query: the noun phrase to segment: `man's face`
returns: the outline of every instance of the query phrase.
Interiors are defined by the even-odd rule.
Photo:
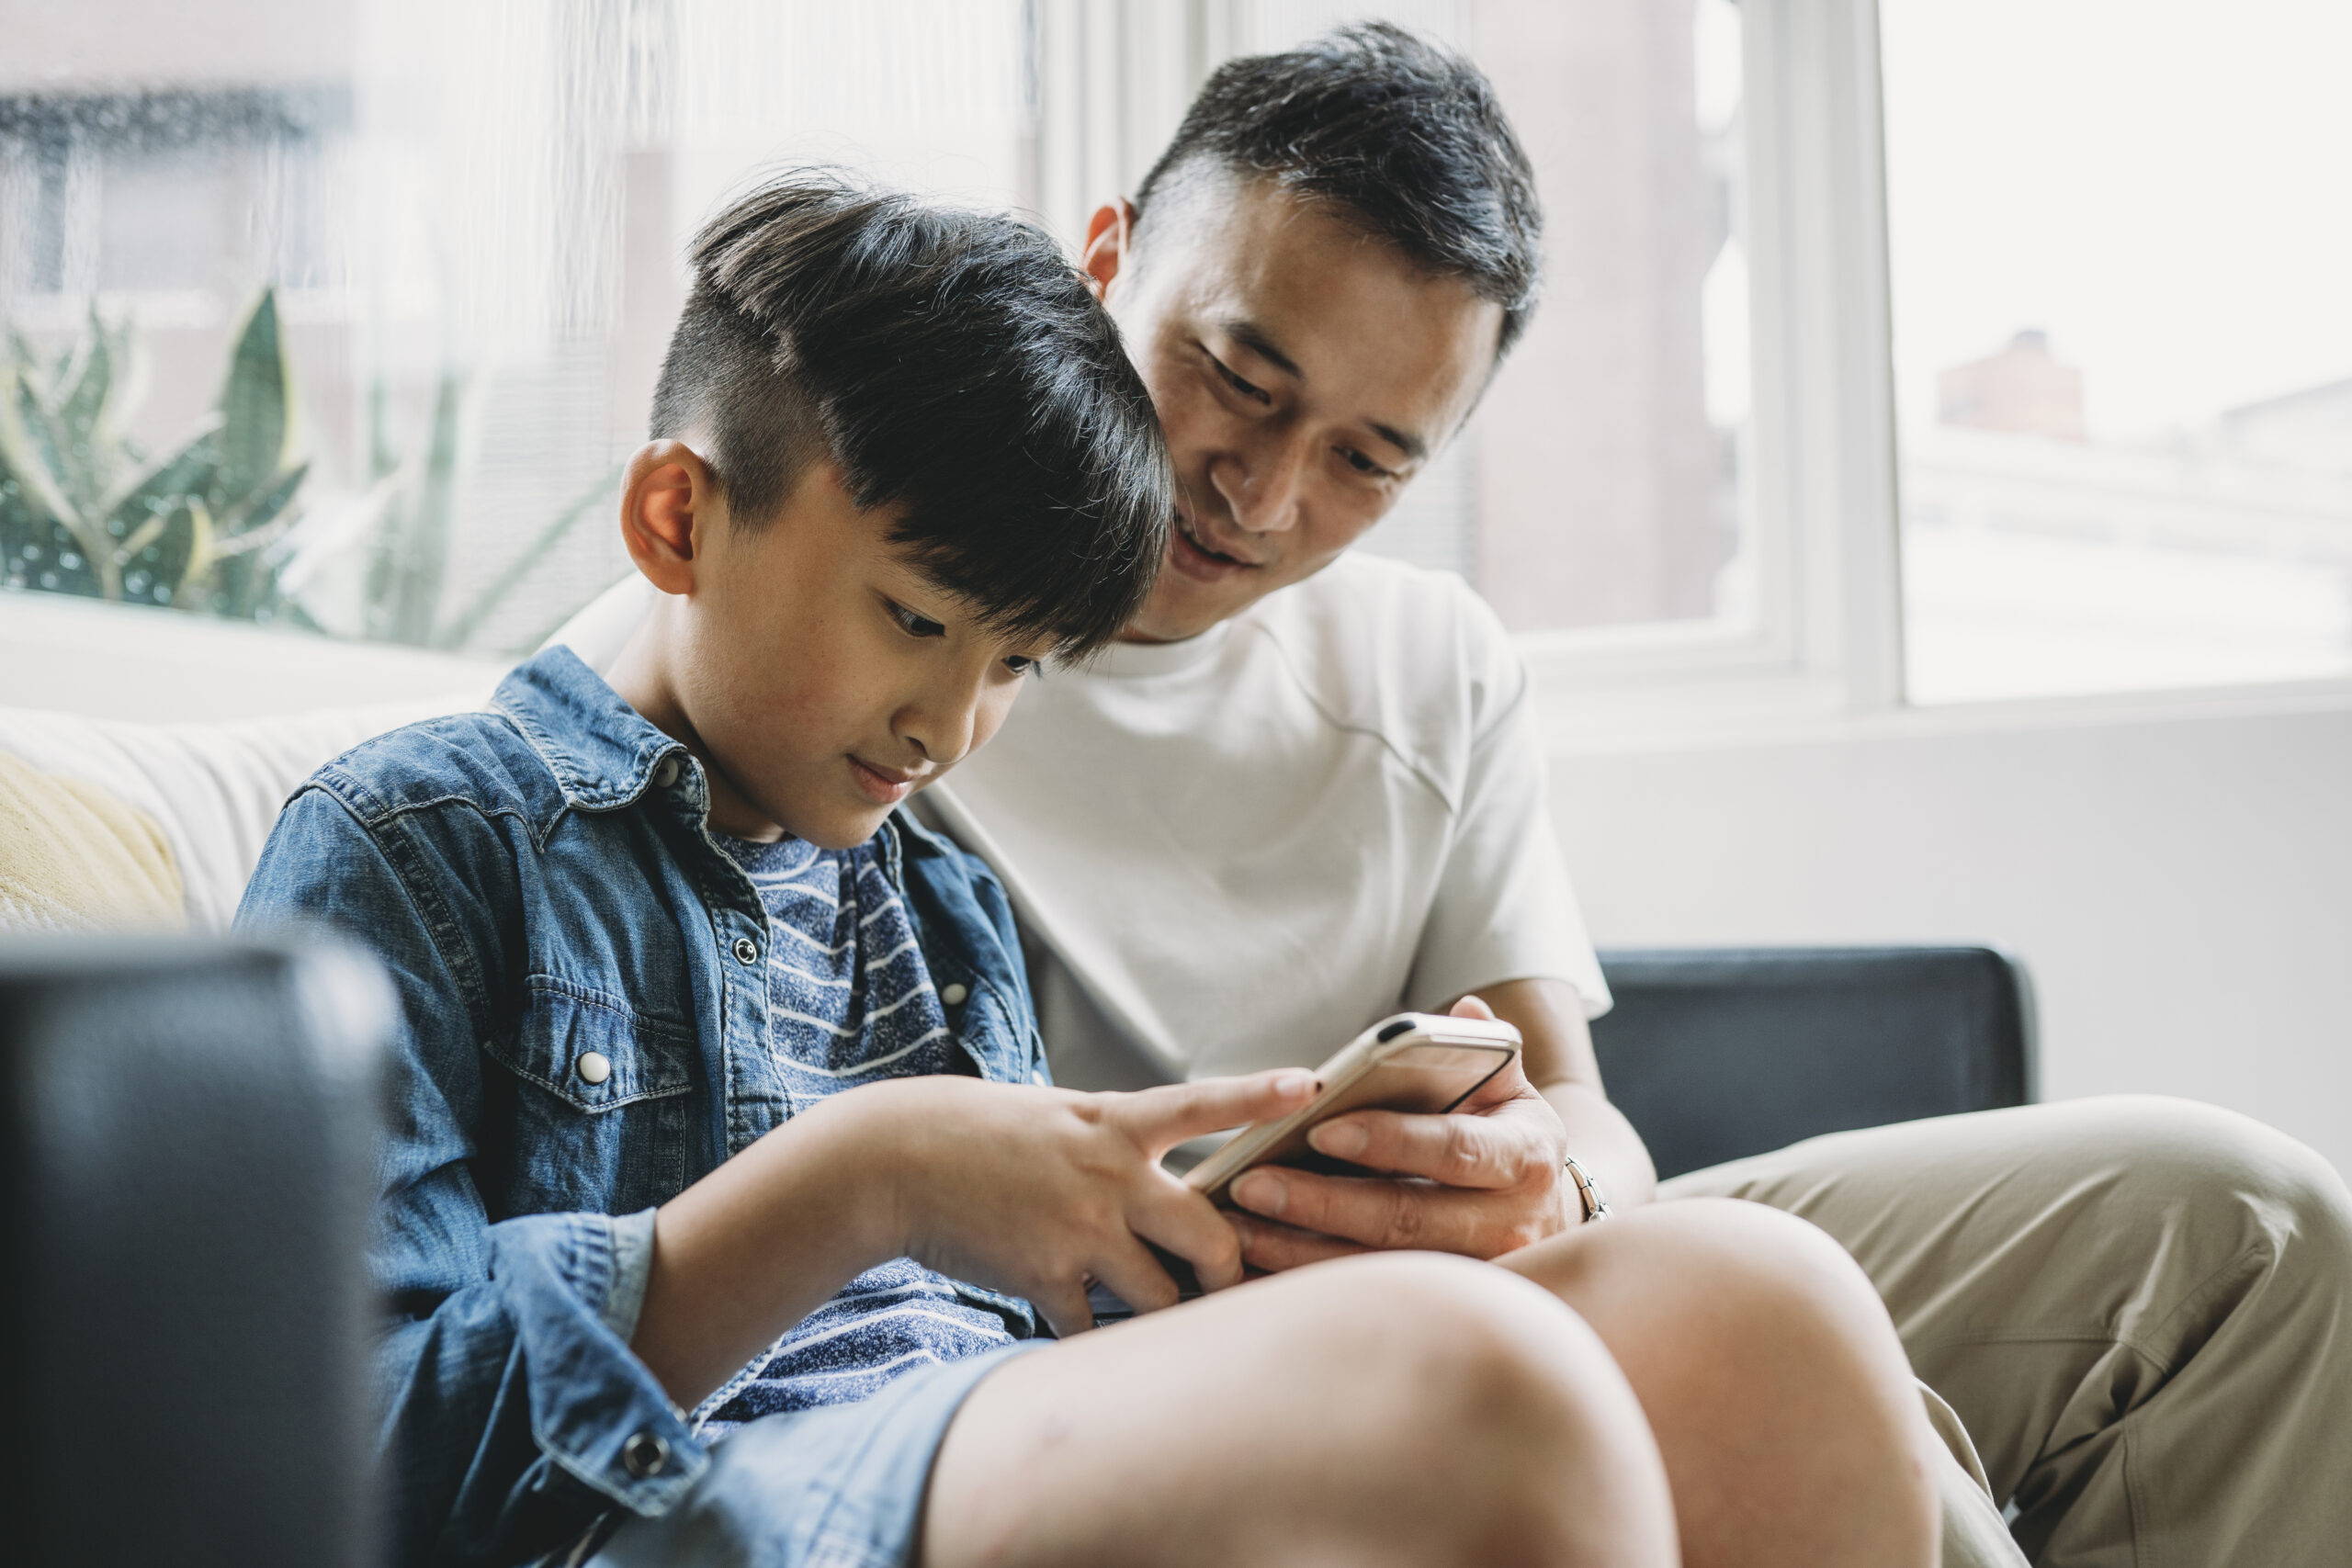
[[[1131,640],[1165,641],[1193,637],[1267,594],[1319,570],[1379,519],[1465,418],[1493,362],[1501,312],[1459,280],[1419,273],[1396,249],[1267,182],[1205,176],[1197,187],[1170,192],[1138,250],[1120,208],[1097,215],[1086,258],[1148,387],[1162,423],[1179,481],[1178,513],[1166,563],[1149,600],[1124,634]]]
[[[860,512],[828,464],[811,464],[775,518],[753,531],[732,527],[714,497],[695,525],[690,591],[662,606],[673,618],[666,662],[675,713],[646,716],[685,740],[704,761],[712,783],[712,825],[747,838],[772,837],[775,827],[829,849],[866,840],[896,804],[936,779],[994,732],[1008,713],[1028,667],[1049,650],[1049,639],[1010,640],[981,624],[970,607],[909,564],[888,540],[889,516]]]

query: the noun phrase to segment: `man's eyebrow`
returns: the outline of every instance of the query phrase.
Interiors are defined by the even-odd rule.
[[[1267,361],[1294,378],[1303,382],[1306,379],[1305,373],[1261,329],[1253,323],[1243,321],[1223,323],[1226,335]]]
[[[1306,379],[1304,371],[1256,324],[1243,320],[1223,323],[1225,334],[1302,383]],[[1428,444],[1417,435],[1376,421],[1365,421],[1367,428],[1404,454],[1408,460],[1419,461],[1427,456]]]

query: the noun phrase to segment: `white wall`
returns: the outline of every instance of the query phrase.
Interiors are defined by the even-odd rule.
[[[2306,1141],[2352,1173],[2352,696],[2338,689],[2294,694],[1918,712],[1771,737],[1563,749],[1553,758],[1555,817],[1595,938],[1603,945],[1961,940],[2002,946],[2033,972],[2040,1006],[2045,1100],[2137,1089],[2190,1096],[2245,1111]]]

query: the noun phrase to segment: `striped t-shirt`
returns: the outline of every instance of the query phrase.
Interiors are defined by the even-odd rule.
[[[974,1071],[950,1028],[904,906],[884,869],[877,840],[843,851],[825,851],[793,837],[765,845],[714,835],[751,879],[768,914],[769,1050],[766,1061],[736,1067],[770,1076],[759,1104],[801,1104],[881,1078]],[[861,1274],[704,1404],[707,1433],[716,1434],[763,1415],[864,1399],[900,1371],[1001,1346],[1014,1337],[1002,1315],[960,1296],[947,1278],[903,1258]]]

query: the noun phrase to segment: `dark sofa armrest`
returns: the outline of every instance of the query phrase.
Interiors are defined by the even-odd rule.
[[[1662,1179],[1830,1132],[2027,1103],[2037,1096],[2031,992],[2024,967],[2010,956],[1985,947],[1898,946],[1870,948],[1613,949],[1600,955],[1617,1005],[1592,1026],[1608,1093],[1645,1136]]]

